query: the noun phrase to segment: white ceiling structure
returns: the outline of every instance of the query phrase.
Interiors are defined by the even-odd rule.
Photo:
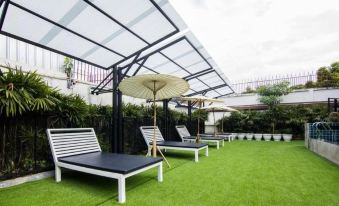
[[[120,69],[125,77],[141,74],[161,73],[174,75],[186,79],[189,83],[191,89],[185,95],[202,94],[211,97],[221,97],[233,92],[229,81],[221,71],[216,63],[192,33],[188,31],[187,26],[167,0],[54,0],[0,0],[1,5],[0,34],[5,35],[43,48],[107,70]],[[94,93],[112,92],[96,87]]]

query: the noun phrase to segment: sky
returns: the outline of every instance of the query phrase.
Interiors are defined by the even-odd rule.
[[[215,60],[226,76],[233,82],[248,80],[284,74],[297,74],[309,71],[314,71],[321,66],[327,66],[335,61],[339,61],[339,0],[170,0],[171,3],[187,24],[192,31]]]

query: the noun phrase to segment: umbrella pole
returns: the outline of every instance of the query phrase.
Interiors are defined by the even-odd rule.
[[[154,121],[153,124],[154,122],[153,139],[152,143],[153,148],[152,149],[153,157],[156,157],[157,155],[156,147],[157,149],[156,142],[156,110],[155,99],[156,95],[155,86],[155,80],[154,83],[153,98],[153,106],[154,114],[153,119],[154,117]]]
[[[198,120],[198,124],[197,131],[198,129],[197,133],[197,136],[196,143],[199,143],[200,137],[200,113],[201,105],[201,101],[197,101],[199,102],[199,109]]]
[[[162,156],[169,167],[170,169],[171,167],[168,161],[165,157],[161,151],[156,145],[156,128],[155,130],[156,126],[156,110],[155,99],[156,95],[155,86],[155,80],[154,82],[154,86],[153,97],[153,101],[154,117],[153,115],[154,119],[154,123],[153,138],[152,144],[153,148],[152,146],[153,157],[156,157],[157,155],[157,149],[161,155]]]
[[[216,136],[216,125],[215,116],[215,112],[213,108],[213,112],[214,126],[214,136]]]
[[[224,113],[223,111],[222,123],[221,128],[221,132],[224,133],[223,122],[224,117]]]

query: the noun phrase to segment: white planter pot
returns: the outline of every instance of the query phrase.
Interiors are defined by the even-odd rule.
[[[246,134],[247,141],[248,140],[252,140],[253,138],[253,134],[250,133]]]
[[[274,141],[280,141],[281,139],[281,134],[273,134],[273,137]]]
[[[237,135],[239,140],[243,140],[245,136],[245,134],[241,133],[240,133]]]
[[[292,138],[292,134],[284,134],[283,135],[282,134],[284,141],[289,142],[290,142]]]
[[[262,137],[262,134],[254,134],[254,137],[256,141],[261,141]]]
[[[270,141],[272,136],[271,134],[263,134],[263,137],[265,141]]]

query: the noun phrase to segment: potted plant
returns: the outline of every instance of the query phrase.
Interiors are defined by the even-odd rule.
[[[265,141],[270,141],[272,136],[272,134],[263,134],[263,137]]]
[[[287,142],[290,142],[292,139],[292,134],[282,134],[283,140]]]
[[[274,141],[280,141],[282,137],[282,135],[280,134],[273,134],[273,137]]]
[[[254,137],[256,141],[261,141],[263,135],[261,134],[254,134]]]
[[[289,142],[291,141],[292,137],[292,130],[290,129],[285,129],[283,130],[282,131],[282,137],[284,141]]]
[[[243,133],[238,133],[238,135],[237,135],[239,140],[244,140],[245,134]]]

